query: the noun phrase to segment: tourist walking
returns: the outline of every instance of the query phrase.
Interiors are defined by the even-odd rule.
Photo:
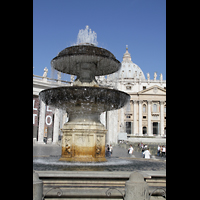
[[[133,154],[133,150],[134,150],[131,144],[130,147],[128,150],[128,154],[131,155]]]
[[[144,154],[143,154],[145,150],[144,145],[142,148],[142,155],[144,159]]]
[[[107,144],[106,153],[106,157],[110,157],[111,155],[109,144]]]
[[[110,156],[112,156],[113,150],[113,148],[111,144],[110,146]]]
[[[148,149],[143,152],[145,160],[146,159],[150,159],[151,154],[149,150],[149,148],[146,148]]]
[[[162,153],[161,157],[165,156],[166,149],[164,145],[162,147]]]
[[[158,145],[157,152],[157,156],[160,156],[160,145]]]

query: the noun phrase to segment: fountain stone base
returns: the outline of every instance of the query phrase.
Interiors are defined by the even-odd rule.
[[[64,124],[63,128],[61,129],[63,133],[62,140],[62,155],[59,161],[78,162],[105,162],[107,161],[105,157],[105,136],[107,132],[107,131],[104,126],[100,121],[96,120],[90,120],[86,118],[81,119],[81,121],[77,118],[75,118],[75,119]]]

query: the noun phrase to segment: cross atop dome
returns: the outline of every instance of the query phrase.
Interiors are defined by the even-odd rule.
[[[126,51],[123,56],[123,61],[131,61],[131,57],[129,52],[128,51],[128,45],[126,45]]]

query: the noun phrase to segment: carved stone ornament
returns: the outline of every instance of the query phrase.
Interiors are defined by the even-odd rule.
[[[101,135],[97,135],[96,138],[96,156],[100,155],[102,151],[102,140],[103,136]]]
[[[71,152],[71,147],[70,142],[71,138],[67,137],[65,139],[65,154],[70,154]]]
[[[154,93],[157,93],[158,92],[158,88],[156,87],[154,87],[153,90]]]

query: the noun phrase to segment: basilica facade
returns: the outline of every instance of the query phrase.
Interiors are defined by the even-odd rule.
[[[131,60],[131,56],[128,50],[128,46],[127,46],[121,63],[121,67],[119,71],[111,75],[96,77],[96,79],[100,87],[106,87],[120,90],[129,94],[130,96],[130,102],[124,107],[118,110],[109,111],[101,114],[100,119],[108,131],[106,135],[106,143],[111,144],[117,143],[118,140],[125,139],[133,141],[139,138],[141,139],[148,138],[153,141],[159,138],[166,138],[166,80],[163,80],[162,74],[158,75],[154,71],[153,78],[152,80],[149,73],[146,74],[146,78],[141,68]],[[46,105],[41,101],[39,99],[39,92],[45,89],[54,87],[65,86],[72,86],[75,78],[73,75],[70,81],[63,81],[59,72],[58,73],[57,79],[52,79],[47,77],[48,68],[45,68],[43,76],[33,75],[33,143],[43,143],[45,138],[48,143],[57,143],[59,138],[63,135],[61,130],[64,123],[68,121],[68,115],[66,111],[52,108]]]

